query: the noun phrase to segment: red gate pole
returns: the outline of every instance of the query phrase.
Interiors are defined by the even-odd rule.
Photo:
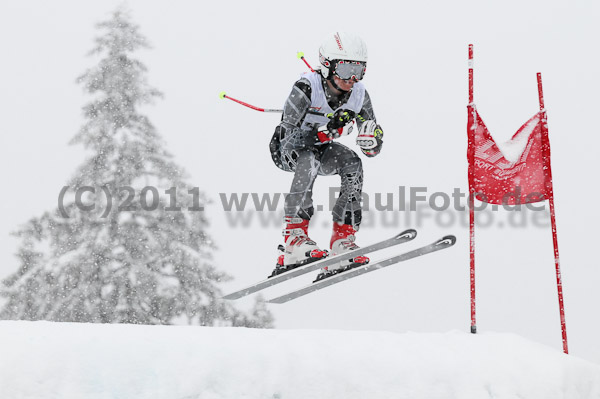
[[[546,172],[547,190],[549,194],[550,214],[553,239],[554,254],[557,286],[559,305],[560,318],[562,335],[563,352],[568,355],[568,346],[565,315],[561,273],[559,255],[555,214],[554,198],[552,176],[550,160],[550,150],[547,123],[547,119],[544,102],[542,84],[541,73],[537,73],[538,92],[539,96],[540,110],[542,113],[543,138],[544,150],[543,152],[545,165],[547,166],[545,170]]]
[[[469,119],[473,123],[468,126],[468,161],[469,195],[468,204],[469,208],[470,230],[470,279],[471,325],[471,333],[475,334],[477,332],[476,323],[476,306],[475,283],[475,235],[474,198],[475,194],[473,181],[474,177],[474,153],[475,145],[474,138],[475,121],[473,98],[473,45],[469,44],[468,52],[469,60],[469,110],[473,115]]]
[[[469,104],[473,104],[473,44],[469,44],[468,52],[469,60],[468,66],[469,68]]]

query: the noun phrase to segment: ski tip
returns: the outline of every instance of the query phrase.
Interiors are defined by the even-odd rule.
[[[229,294],[222,297],[221,299],[228,300],[233,300],[241,298],[245,294],[242,292],[235,292],[230,294]]]
[[[402,232],[395,237],[397,239],[402,239],[406,238],[413,239],[417,236],[417,231],[413,229],[409,229]]]
[[[453,235],[447,235],[440,239],[437,243],[438,245],[442,244],[447,246],[451,246],[455,244],[456,242],[456,237]]]
[[[304,53],[302,52],[297,52],[297,58],[301,59],[302,58],[304,57]]]
[[[219,98],[224,99],[226,97],[226,93],[227,92],[223,91],[219,93]]]

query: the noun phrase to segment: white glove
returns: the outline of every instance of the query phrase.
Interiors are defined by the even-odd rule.
[[[364,151],[371,150],[379,146],[382,141],[383,133],[381,127],[373,120],[368,120],[364,122],[359,132],[359,134],[356,140],[357,145]]]

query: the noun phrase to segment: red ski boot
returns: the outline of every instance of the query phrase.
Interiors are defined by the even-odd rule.
[[[283,231],[285,246],[280,245],[279,249],[284,253],[278,257],[277,265],[269,277],[274,276],[301,266],[321,259],[327,256],[328,252],[324,250],[320,250],[315,242],[308,237],[308,230],[309,220],[299,218],[285,217],[286,228]]]
[[[355,235],[356,231],[352,225],[346,224],[341,224],[334,222],[333,229],[333,233],[331,238],[330,245],[332,256],[345,253],[359,248],[355,243]],[[364,265],[369,262],[369,258],[365,256],[357,256],[355,258],[322,268],[314,283],[335,274],[343,272],[352,268]]]

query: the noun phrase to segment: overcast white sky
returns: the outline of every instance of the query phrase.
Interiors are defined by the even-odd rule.
[[[281,225],[233,227],[220,204],[219,193],[285,193],[293,177],[275,168],[266,149],[279,115],[259,113],[218,98],[219,91],[263,107],[280,108],[297,76],[307,69],[295,56],[299,50],[316,66],[319,41],[331,30],[355,30],[369,45],[369,66],[365,81],[386,137],[381,156],[364,160],[366,193],[396,193],[399,186],[426,186],[429,192],[467,190],[466,157],[467,44],[475,44],[475,103],[497,141],[507,140],[538,108],[535,72],[542,72],[548,112],[567,322],[571,353],[600,363],[599,274],[595,243],[598,218],[594,199],[600,194],[597,184],[598,128],[594,117],[599,107],[598,6],[592,1],[438,1],[414,2],[360,1],[305,3],[258,0],[254,2],[128,1],[133,17],[154,48],[139,55],[149,69],[149,81],[166,95],[147,111],[177,162],[189,172],[189,183],[198,186],[215,202],[207,211],[212,223],[211,233],[220,249],[214,261],[236,279],[223,288],[228,291],[264,278],[273,268]],[[0,172],[4,187],[0,211],[0,277],[17,270],[16,251],[19,242],[8,234],[32,217],[56,207],[58,192],[85,156],[82,146],[67,146],[83,122],[81,108],[88,99],[74,80],[96,61],[85,54],[92,48],[96,22],[103,21],[120,2],[34,1],[0,3],[0,103],[3,132],[0,136]],[[441,331],[469,329],[468,228],[459,222],[440,226],[434,214],[418,223],[415,214],[404,214],[393,228],[381,224],[382,212],[373,211],[358,236],[358,243],[368,243],[410,227],[418,228],[419,236],[410,248],[451,233],[459,238],[454,249],[375,273],[284,305],[271,307],[280,328],[302,328],[413,331]],[[480,331],[511,331],[561,350],[551,231],[534,226],[507,228],[508,214],[498,212],[493,227],[477,229],[478,326]],[[322,244],[330,241],[329,213],[322,212],[313,225],[311,236]],[[337,177],[317,179],[315,203],[327,205],[327,186],[338,184]],[[292,287],[293,283],[264,293],[269,297]]]

